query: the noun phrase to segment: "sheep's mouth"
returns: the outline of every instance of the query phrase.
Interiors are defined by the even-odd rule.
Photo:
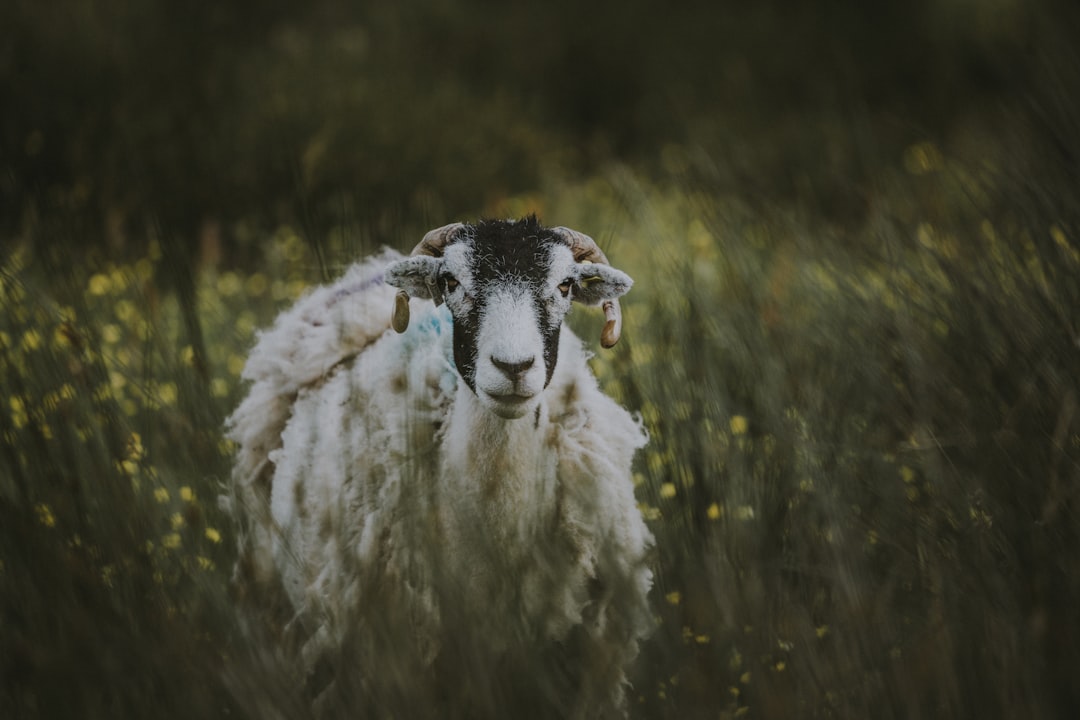
[[[524,395],[515,393],[503,394],[497,394],[485,391],[489,398],[500,404],[513,405],[518,405],[523,404],[533,399],[536,395]]]
[[[526,395],[515,393],[499,394],[483,391],[486,406],[495,414],[506,419],[515,419],[525,416],[530,410],[536,399],[536,395]]]

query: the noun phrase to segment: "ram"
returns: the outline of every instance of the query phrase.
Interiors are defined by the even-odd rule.
[[[320,708],[380,716],[607,717],[625,713],[626,669],[653,623],[646,598],[652,580],[647,558],[652,540],[636,505],[630,463],[647,438],[641,424],[599,389],[582,343],[563,323],[574,301],[604,307],[602,346],[618,342],[622,321],[618,301],[633,281],[611,265],[592,239],[568,228],[547,227],[532,218],[451,224],[428,233],[408,258],[389,250],[352,268],[340,281],[310,293],[260,336],[244,369],[251,391],[227,423],[238,449],[231,495],[241,540],[236,582],[248,606],[285,608],[280,641],[294,649],[296,666]]]

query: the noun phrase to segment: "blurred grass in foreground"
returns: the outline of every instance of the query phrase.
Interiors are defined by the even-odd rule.
[[[500,200],[485,210],[499,216],[537,210],[545,220],[591,232],[638,284],[627,299],[624,343],[593,361],[606,390],[641,414],[653,437],[638,463],[638,497],[657,538],[656,635],[643,649],[631,698],[642,717],[1054,717],[1077,707],[1080,527],[1075,516],[1080,469],[1076,311],[1080,304],[1080,230],[1069,219],[994,205],[1001,187],[927,144],[900,158],[861,227],[840,229],[794,211],[752,209],[704,184],[651,185],[621,169],[582,183],[551,178],[537,193]],[[278,677],[271,654],[243,639],[227,593],[232,554],[230,528],[214,502],[230,472],[220,424],[242,391],[237,375],[254,332],[317,277],[317,265],[343,266],[368,244],[359,229],[343,228],[318,256],[285,226],[270,240],[260,265],[238,272],[207,265],[196,279],[197,341],[176,298],[156,290],[170,270],[155,249],[128,264],[101,263],[57,277],[18,248],[1,258],[0,405],[0,653],[5,681],[0,706],[19,716],[264,716],[268,706],[297,717],[295,694]],[[47,243],[51,225],[30,228],[28,242]],[[599,319],[580,311],[571,321],[590,326]]]

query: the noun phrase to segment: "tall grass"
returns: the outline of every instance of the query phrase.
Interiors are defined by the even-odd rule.
[[[754,207],[702,180],[652,184],[618,168],[586,182],[554,177],[535,193],[495,201],[481,211],[502,216],[538,210],[546,220],[590,231],[637,283],[626,300],[624,342],[592,361],[605,389],[643,417],[652,437],[637,466],[638,498],[656,536],[656,629],[635,670],[631,709],[640,717],[1062,717],[1080,704],[1072,672],[1078,665],[1080,433],[1076,309],[1080,307],[1080,231],[1065,214],[999,203],[1000,182],[926,144],[912,147],[878,189],[862,222],[836,228],[809,211]],[[233,551],[230,524],[215,502],[230,471],[220,423],[243,391],[237,374],[254,332],[308,285],[373,244],[360,226],[344,226],[307,246],[286,226],[268,239],[262,259],[241,271],[207,264],[195,278],[195,308],[160,290],[170,269],[150,237],[148,255],[121,262],[63,263],[28,249],[70,229],[41,223],[0,260],[0,609],[1,708],[8,717],[303,716],[277,666],[273,649],[246,636],[228,593]],[[578,311],[571,321],[591,338],[598,319]],[[406,248],[418,228],[397,228],[385,236]],[[199,319],[200,347],[186,317]]]

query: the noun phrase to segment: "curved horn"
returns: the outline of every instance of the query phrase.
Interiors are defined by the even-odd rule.
[[[442,257],[443,249],[457,234],[464,227],[464,223],[456,222],[429,231],[411,252],[410,256],[424,255],[434,257]],[[409,294],[403,290],[399,290],[396,294],[390,323],[396,332],[403,333],[407,329],[410,320],[409,303]]]
[[[575,230],[560,226],[551,229],[568,244],[573,254],[575,261],[581,263],[601,263],[610,266],[610,263],[602,251],[591,237]],[[605,324],[601,334],[601,345],[605,348],[611,348],[618,342],[621,336],[622,318],[621,307],[617,298],[603,301],[602,306],[605,316]]]
[[[410,254],[411,256],[424,255],[435,257],[442,257],[443,249],[457,234],[465,225],[460,222],[455,222],[427,232],[424,237],[414,248]]]

